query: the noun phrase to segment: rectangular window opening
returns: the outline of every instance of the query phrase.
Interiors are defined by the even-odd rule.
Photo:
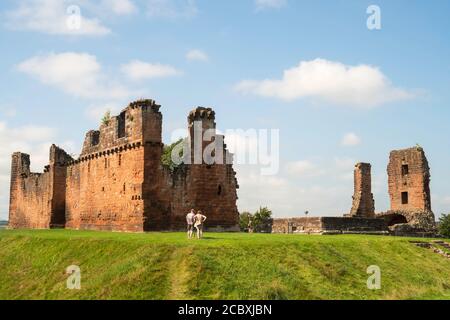
[[[117,132],[118,138],[122,138],[125,137],[126,134],[125,123],[126,116],[125,112],[123,112],[119,115],[118,120],[118,125]]]
[[[409,201],[408,196],[408,192],[402,192],[401,196],[402,202],[403,205],[408,204]]]
[[[402,175],[404,176],[409,174],[409,166],[407,164],[403,164],[405,165],[402,165]]]

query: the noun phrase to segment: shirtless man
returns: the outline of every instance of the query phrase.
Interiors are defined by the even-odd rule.
[[[194,226],[196,214],[194,209],[190,209],[192,210],[187,214],[186,218],[187,224],[188,239],[192,239],[193,235]]]
[[[203,236],[203,227],[204,223],[207,218],[207,217],[203,215],[201,211],[198,211],[196,215],[195,216],[195,222],[194,226],[197,230],[197,239],[201,239]]]

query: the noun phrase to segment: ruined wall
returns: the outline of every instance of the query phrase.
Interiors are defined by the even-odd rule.
[[[10,199],[9,224],[9,228],[28,228],[43,229],[57,227],[64,227],[65,223],[65,191],[66,173],[65,166],[72,159],[65,152],[54,145],[50,148],[49,164],[43,173],[34,173],[30,172],[30,156],[19,152],[12,155],[12,161]]]
[[[427,159],[422,148],[416,147],[408,149],[391,151],[390,156],[390,160],[387,168],[389,193],[391,204],[391,210],[416,210],[431,211],[431,206],[430,189],[429,185],[430,181],[430,173]]]
[[[348,234],[388,234],[388,229],[386,224],[383,219],[371,218],[362,218],[340,217],[322,217],[321,221],[322,223],[323,234],[341,234],[339,233]]]
[[[371,188],[371,165],[368,163],[359,163],[355,165],[354,176],[354,191],[352,207],[350,214],[350,216],[365,217],[375,217],[375,209],[374,200]]]
[[[190,209],[194,208],[203,212],[208,218],[204,226],[209,230],[226,231],[238,231],[238,227],[239,215],[236,204],[237,196],[236,190],[238,186],[236,180],[234,171],[231,165],[191,165],[174,174],[171,213],[172,211],[171,223],[174,228],[180,229],[185,228],[185,216]]]
[[[304,218],[274,219],[272,229],[273,233],[324,234],[387,234],[388,232],[387,225],[383,219],[365,218],[339,217],[306,217]]]
[[[436,234],[436,228],[435,217],[431,209],[430,184],[430,171],[427,159],[424,150],[418,147],[408,149],[391,151],[390,160],[387,168],[388,176],[389,193],[391,204],[391,210],[387,212],[378,214],[377,216],[386,220],[392,234],[397,235],[413,235],[430,236]]]
[[[146,217],[156,219],[158,215],[154,211],[144,214],[148,203],[159,201],[157,195],[148,191],[150,185],[155,189],[161,181],[154,178],[161,169],[156,161],[147,164],[149,170],[145,171],[145,164],[150,150],[160,150],[153,155],[153,159],[160,162],[162,145],[161,140],[162,116],[159,110],[160,106],[151,100],[143,100],[132,103],[117,116],[110,119],[102,124],[99,131],[91,131],[87,133],[82,153],[79,159],[68,167],[66,216],[68,228],[139,232],[145,230]]]
[[[144,152],[142,146],[135,145],[127,145],[91,155],[82,157],[67,168],[67,177],[66,210],[67,228],[87,230],[105,230],[138,232],[143,231],[143,209],[142,184],[144,180],[143,167]]]
[[[272,233],[281,233],[286,234],[299,233],[303,233],[320,234],[322,231],[321,217],[304,217],[300,218],[282,218],[273,220],[272,229]]]
[[[213,230],[238,230],[239,218],[236,203],[237,197],[236,190],[238,186],[232,164],[203,162],[202,156],[199,164],[183,164],[174,173],[162,165],[161,158],[163,149],[162,136],[162,115],[159,111],[160,107],[152,100],[141,100],[132,103],[117,116],[106,119],[98,130],[89,131],[86,135],[81,154],[77,161],[71,158],[62,150],[53,145],[50,154],[50,163],[43,174],[29,173],[29,156],[19,153],[13,155],[12,168],[10,212],[10,226],[18,228],[48,228],[60,226],[75,229],[125,231],[136,232],[158,230],[185,230],[185,216],[190,209],[202,210],[208,218],[206,228]],[[189,116],[189,129],[195,120],[199,120],[201,133],[210,128],[215,130],[214,113],[211,109],[197,108]],[[215,151],[224,159],[228,156],[225,146],[221,145]],[[216,136],[214,131],[210,141],[223,140],[223,136]],[[201,152],[211,143],[200,141]],[[188,153],[188,157],[193,157],[193,153]]]
[[[215,113],[209,108],[198,107],[189,114],[188,121],[189,136],[187,142],[190,147],[190,154],[185,155],[191,164],[183,164],[172,173],[166,168],[161,168],[161,146],[154,144],[147,146],[145,165],[147,183],[145,188],[147,196],[146,211],[147,230],[182,230],[186,228],[185,216],[191,209],[200,210],[208,217],[205,226],[208,230],[226,231],[238,231],[239,214],[236,206],[238,186],[235,173],[231,164],[224,161],[231,156],[226,152],[226,146],[222,145],[223,137],[215,134]],[[222,160],[212,162],[212,157],[203,157],[205,150],[210,150],[212,155]],[[204,138],[206,130],[210,130],[210,138]],[[199,130],[195,133],[194,126],[197,125]],[[195,149],[195,142],[200,147]]]

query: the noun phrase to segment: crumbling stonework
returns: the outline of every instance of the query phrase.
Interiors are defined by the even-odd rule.
[[[386,225],[383,219],[367,218],[339,217],[306,217],[304,218],[274,219],[272,229],[272,233],[299,234],[319,234],[323,235],[342,234],[377,234],[381,235],[389,233]]]
[[[390,160],[387,169],[389,194],[391,202],[391,210],[416,210],[431,211],[431,206],[430,189],[429,185],[430,181],[430,171],[426,157],[423,149],[418,147],[408,149],[391,151]]]
[[[10,213],[10,228],[41,228],[64,227],[72,229],[107,230],[135,232],[157,230],[181,230],[185,228],[185,215],[192,207],[208,216],[206,227],[211,230],[238,231],[237,186],[236,174],[230,162],[216,163],[182,164],[174,172],[162,165],[161,159],[163,148],[162,137],[162,116],[159,105],[151,100],[141,100],[132,103],[117,116],[106,120],[97,131],[89,131],[86,136],[81,155],[75,161],[62,150],[53,145],[50,156],[50,164],[43,174],[30,173],[29,166],[30,162],[28,154],[14,153],[12,163]],[[215,114],[211,109],[197,108],[189,115],[188,124],[190,128],[196,120],[203,126],[213,130],[213,140],[218,137],[215,133]],[[224,157],[231,157],[222,145]],[[190,142],[197,138],[190,135]]]
[[[392,232],[397,235],[410,234],[433,234],[436,230],[435,217],[431,209],[430,185],[430,171],[427,159],[424,150],[418,147],[408,149],[391,151],[390,160],[387,168],[389,193],[391,204],[391,208],[388,212],[379,214],[378,217],[385,219]]]
[[[349,216],[356,217],[366,217],[368,218],[375,217],[375,208],[373,195],[371,189],[371,165],[368,163],[359,163],[355,165],[354,176],[354,191],[352,208]]]
[[[65,221],[65,214],[66,166],[71,157],[53,144],[50,149],[50,164],[45,168],[44,173],[30,173],[30,159],[29,155],[18,152],[12,155],[11,181],[10,190],[10,206],[9,227],[16,228],[43,228],[64,227]]]
[[[276,233],[300,233],[323,234],[355,233],[372,234],[390,234],[398,236],[436,236],[436,226],[434,214],[431,210],[430,189],[429,185],[430,177],[428,162],[422,148],[417,147],[403,150],[391,151],[388,169],[389,194],[391,201],[391,210],[384,213],[375,214],[373,195],[371,189],[371,165],[366,163],[360,163],[356,165],[354,173],[354,194],[351,212],[343,217],[322,217],[306,218],[274,219],[272,231]]]

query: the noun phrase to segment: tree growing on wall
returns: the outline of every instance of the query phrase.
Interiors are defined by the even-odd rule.
[[[439,233],[443,236],[447,238],[450,238],[450,214],[443,214],[439,219]]]
[[[111,120],[111,111],[109,110],[107,110],[102,118],[101,122],[102,122],[103,125],[109,125],[109,124]]]
[[[163,149],[163,151],[161,159],[162,164],[168,168],[173,172],[176,168],[180,166],[182,164],[177,164],[173,162],[172,157],[173,150],[181,143],[185,143],[185,139],[179,139],[179,140],[169,145],[165,145]],[[181,150],[179,155],[181,159],[183,156],[183,151],[182,152]]]

